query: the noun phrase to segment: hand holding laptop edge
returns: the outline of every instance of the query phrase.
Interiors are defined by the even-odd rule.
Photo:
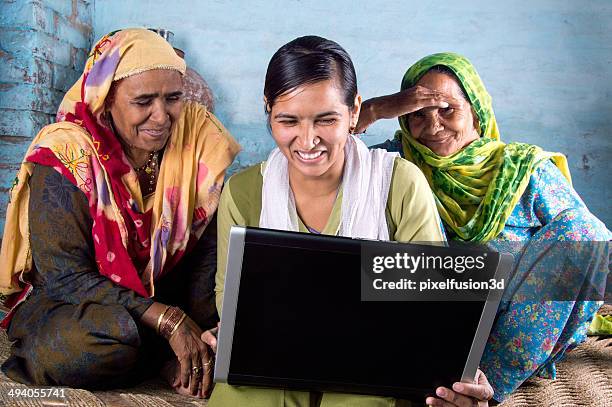
[[[436,397],[427,397],[426,404],[433,406],[450,406],[464,407],[462,406],[471,407],[475,405],[479,407],[488,407],[488,401],[492,399],[494,392],[485,375],[479,368],[476,377],[476,383],[467,383],[457,382],[453,384],[451,389],[439,386],[436,390]]]

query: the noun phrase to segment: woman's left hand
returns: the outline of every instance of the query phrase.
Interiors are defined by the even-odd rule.
[[[213,328],[206,331],[202,333],[201,338],[201,340],[209,346],[216,355],[217,349],[217,337],[220,326],[220,322],[218,322],[216,328]]]
[[[459,382],[454,383],[451,389],[440,387],[436,389],[436,393],[437,397],[427,397],[426,402],[430,406],[450,407],[488,407],[488,401],[492,399],[494,392],[485,375],[479,368],[476,377],[476,383],[472,384]]]

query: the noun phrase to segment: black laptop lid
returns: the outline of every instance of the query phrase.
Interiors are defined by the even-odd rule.
[[[281,387],[310,390],[367,393],[423,400],[440,385],[448,386],[462,378],[485,303],[481,302],[365,302],[360,297],[360,267],[361,245],[368,242],[344,238],[246,228],[236,298],[225,298],[219,353],[230,351],[227,383],[234,384]],[[226,303],[233,303],[235,307],[226,331]],[[229,288],[232,278],[227,275],[225,296],[235,297]],[[230,252],[229,264],[240,251],[234,247]],[[234,331],[229,339],[230,324]],[[483,340],[488,336],[490,325]]]

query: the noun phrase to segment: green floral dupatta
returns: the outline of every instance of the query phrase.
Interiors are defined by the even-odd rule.
[[[547,152],[536,146],[523,143],[506,144],[500,141],[499,131],[492,107],[491,99],[474,67],[466,58],[454,53],[438,53],[423,58],[408,69],[402,81],[401,90],[413,87],[425,73],[435,66],[442,65],[453,71],[464,89],[479,121],[479,133],[482,137],[451,156],[440,156],[415,140],[410,133],[406,115],[399,118],[401,128],[394,136],[401,141],[405,158],[415,163],[424,173],[434,193],[441,217],[456,239],[467,241],[487,241],[493,239],[503,230],[505,223],[527,186],[531,175],[538,166],[547,160],[552,160],[571,183],[566,157],[562,154]]]

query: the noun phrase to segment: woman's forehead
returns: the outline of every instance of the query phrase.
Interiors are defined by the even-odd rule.
[[[455,97],[464,98],[459,81],[450,74],[432,71],[431,71],[425,74],[416,84],[442,93],[449,94]]]
[[[118,86],[118,92],[124,91],[131,95],[141,93],[146,93],[171,92],[181,90],[183,84],[181,75],[178,71],[165,69],[154,69],[130,76],[119,81]]]
[[[274,114],[283,111],[288,111],[300,112],[304,114],[315,114],[318,112],[333,110],[339,110],[343,107],[347,109],[343,99],[343,94],[342,90],[338,88],[333,80],[326,80],[300,86],[278,97],[275,101],[273,108]]]

